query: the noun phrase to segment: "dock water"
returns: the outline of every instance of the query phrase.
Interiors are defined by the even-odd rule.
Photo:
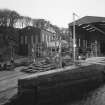
[[[105,75],[105,71],[104,73],[105,67],[104,62],[99,60],[98,62],[92,62],[88,61],[83,65],[78,67],[74,67],[74,66],[56,70],[57,71],[49,71],[41,73],[35,74],[31,74],[33,75],[23,77],[19,79],[18,84],[18,98],[16,98],[9,103],[4,104],[7,105],[105,105],[101,103],[105,103],[104,98],[105,98],[104,95],[105,88],[104,83],[105,85],[105,78],[104,80]],[[97,61],[96,58],[95,61]],[[98,100],[100,99],[101,101]],[[90,64],[88,63],[92,63]]]
[[[67,103],[68,101],[72,102],[75,100],[79,100],[83,98],[85,94],[94,89],[102,84],[103,84],[104,80],[104,76],[105,76],[103,69],[104,69],[104,66],[96,64],[91,64],[93,65],[85,66],[84,66],[77,68],[69,70],[70,69],[52,71],[48,71],[44,73],[40,73],[36,75],[36,74],[29,76],[19,80],[18,83],[19,88],[18,89],[18,93],[20,96],[23,102],[26,102],[27,104],[38,105],[56,105],[60,104],[60,105],[66,102]]]

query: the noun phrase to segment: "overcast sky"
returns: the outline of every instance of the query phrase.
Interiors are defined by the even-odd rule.
[[[68,27],[68,23],[72,22],[72,15],[74,11],[79,17],[80,17],[87,16],[85,15],[92,16],[100,16],[105,17],[105,0],[0,0],[0,9],[7,8],[12,10],[16,10],[19,14],[26,16],[28,16],[34,18],[43,18],[51,22],[51,23],[60,27]],[[77,20],[78,18],[78,17],[76,18]]]

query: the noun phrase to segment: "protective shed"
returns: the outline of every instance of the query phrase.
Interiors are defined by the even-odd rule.
[[[75,21],[75,26],[76,42],[76,54],[79,55],[86,55],[87,57],[96,56],[104,56],[105,54],[105,17],[88,16],[87,16],[84,17],[79,19]],[[72,39],[73,41],[73,22],[69,24],[69,31]]]

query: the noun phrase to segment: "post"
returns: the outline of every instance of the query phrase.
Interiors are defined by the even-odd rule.
[[[34,56],[33,60],[35,64],[36,58],[35,60],[36,56],[36,47],[35,43],[33,43],[33,47],[34,51],[33,52],[33,58]]]
[[[62,51],[61,46],[62,48],[61,41],[61,37],[60,35],[59,44],[59,61],[60,59],[59,64],[60,68],[62,68],[62,60],[61,49]]]
[[[81,41],[79,37],[79,46],[80,48],[81,46],[81,42],[80,41]]]
[[[96,58],[97,56],[97,40],[95,40],[95,46]]]
[[[11,60],[14,60],[14,52],[13,45],[11,45]]]
[[[35,63],[35,46],[36,48],[33,38],[33,34],[31,37],[32,49],[32,55],[33,63]]]
[[[75,50],[76,46],[75,39],[75,13],[73,13],[73,58],[74,64],[76,59],[76,54]]]

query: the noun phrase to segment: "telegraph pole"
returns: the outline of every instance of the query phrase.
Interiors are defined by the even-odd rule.
[[[75,64],[76,58],[76,44],[75,31],[75,13],[73,13],[73,60]]]

